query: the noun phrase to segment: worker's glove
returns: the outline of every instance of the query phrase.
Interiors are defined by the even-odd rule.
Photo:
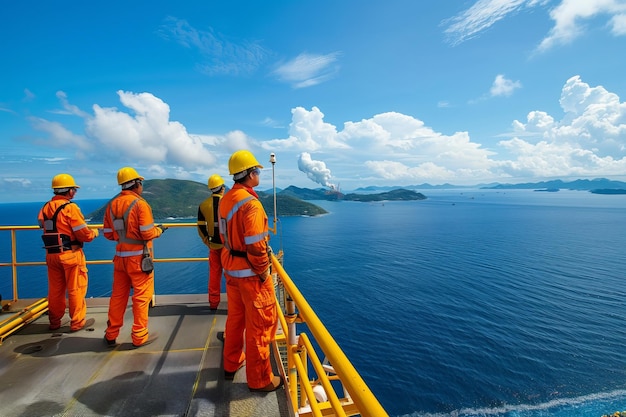
[[[95,235],[94,238],[97,238],[99,235],[99,229],[92,229]]]
[[[161,224],[157,225],[156,227],[160,228],[162,233],[166,231],[169,228],[166,226],[164,226]]]

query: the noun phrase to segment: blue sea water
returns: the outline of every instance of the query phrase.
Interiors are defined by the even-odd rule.
[[[391,416],[404,417],[464,417],[477,416],[520,417],[596,417],[626,409],[626,345],[625,318],[626,238],[625,229],[626,195],[598,195],[580,191],[536,192],[525,190],[426,190],[427,201],[370,203],[317,201],[331,213],[318,217],[282,217],[271,243],[274,250],[285,249],[284,267]],[[207,264],[195,263],[183,269],[178,264],[156,264],[156,293],[206,293]],[[193,229],[171,229],[155,242],[155,251],[169,256],[206,256],[206,249]],[[34,224],[39,203],[0,204],[0,224]],[[19,297],[46,295],[45,266],[20,269]],[[92,265],[88,296],[109,296],[113,270],[108,266]],[[44,260],[38,231],[31,232],[17,242],[21,261]],[[88,259],[111,259],[115,245],[100,237],[85,247]],[[0,267],[0,293],[10,293],[10,270]],[[0,263],[10,259],[4,232],[0,232]],[[102,205],[104,201],[77,201],[85,214]]]

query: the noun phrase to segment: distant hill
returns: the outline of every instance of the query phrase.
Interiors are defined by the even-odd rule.
[[[144,189],[142,197],[146,199],[151,206],[155,220],[162,221],[170,219],[184,219],[197,218],[198,205],[211,194],[206,185],[195,181],[168,179],[144,180]],[[339,200],[370,202],[371,201],[410,201],[427,199],[424,195],[411,190],[397,189],[376,194],[361,194],[353,193],[345,195],[337,192],[332,192],[322,189],[315,190],[291,186],[277,193],[276,200],[278,216],[314,216],[328,213],[325,209],[303,200],[324,200],[328,201]],[[272,192],[268,191],[258,191],[259,198],[270,220],[274,215],[274,204]],[[106,205],[85,216],[93,222],[102,222]]]
[[[422,194],[411,190],[401,189],[395,189],[390,191],[373,194],[350,193],[345,195],[338,192],[334,192],[323,189],[317,189],[313,190],[305,188],[301,188],[293,186],[289,186],[278,194],[279,196],[286,195],[305,200],[324,200],[331,201],[338,200],[367,202],[374,201],[404,201],[423,200],[427,198]]]
[[[199,204],[211,195],[206,184],[186,180],[166,179],[144,180],[144,189],[142,197],[146,199],[152,208],[154,218],[161,221],[173,218],[177,219],[196,218]],[[323,208],[290,196],[277,195],[277,206],[278,216],[291,216],[304,215],[313,216],[328,213]],[[274,216],[273,201],[273,195],[259,191],[259,198],[270,218]],[[93,222],[102,222],[104,214],[105,206],[85,216]]]
[[[550,189],[554,190],[563,189],[588,191],[606,189],[604,190],[619,189],[626,189],[626,182],[610,180],[603,178],[589,180],[582,179],[566,182],[559,180],[546,181],[531,183],[507,184],[494,183],[470,185],[455,185],[449,184],[433,185],[426,183],[419,185],[395,186],[372,186],[357,188],[354,192],[365,193],[369,193],[394,190],[395,189],[422,190],[443,189],[462,189],[466,188],[493,189]]]
[[[613,195],[621,195],[626,194],[626,189],[595,189],[590,191],[592,193],[598,194]]]
[[[584,191],[616,189],[626,189],[626,182],[610,180],[604,178],[592,179],[594,180],[581,179],[569,182],[565,182],[561,180],[544,181],[533,183],[509,184],[500,184],[492,186],[480,187],[484,189],[535,189],[539,188],[552,189],[557,189],[580,190]]]
[[[422,200],[427,198],[422,194],[411,190],[399,189],[390,191],[377,194],[359,194],[353,193],[344,195],[344,200],[368,202],[375,201],[399,201]]]

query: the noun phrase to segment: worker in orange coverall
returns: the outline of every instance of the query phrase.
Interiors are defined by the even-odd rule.
[[[197,217],[197,230],[199,235],[203,241],[209,248],[209,266],[208,297],[209,305],[211,310],[217,310],[220,302],[221,286],[223,271],[221,260],[221,253],[223,245],[219,232],[218,223],[218,209],[219,203],[224,193],[225,187],[223,178],[217,174],[212,174],[208,180],[208,187],[212,194],[199,205]]]
[[[277,326],[277,309],[273,281],[270,274],[268,220],[266,213],[253,188],[259,185],[261,168],[263,168],[249,151],[241,150],[232,154],[229,160],[229,172],[236,184],[222,197],[219,207],[219,227],[224,247],[222,251],[222,263],[226,280],[226,287],[228,306],[224,343],[224,365],[225,379],[232,380],[237,370],[243,366],[245,360],[247,383],[250,391],[272,392],[282,385],[282,378],[273,374],[270,361],[270,343],[274,339]]]
[[[136,348],[149,344],[156,339],[156,334],[149,336],[148,325],[148,313],[154,292],[154,273],[151,262],[145,263],[144,257],[150,261],[153,253],[153,239],[157,238],[167,229],[162,226],[155,226],[150,205],[141,197],[144,177],[140,176],[134,168],[124,167],[118,171],[117,179],[122,191],[107,204],[104,214],[103,231],[107,239],[117,241],[115,256],[113,260],[114,266],[113,284],[108,313],[108,323],[104,338],[108,347],[117,346],[116,340],[122,327],[129,296],[132,288],[132,310],[134,320],[131,333],[132,345]]]
[[[52,180],[53,198],[43,206],[38,215],[39,224],[44,232],[42,236],[47,253],[46,260],[48,271],[48,302],[49,330],[58,330],[61,326],[61,321],[66,309],[66,291],[69,303],[70,331],[77,331],[94,323],[93,319],[86,320],[86,304],[85,300],[88,284],[88,270],[86,264],[86,259],[82,249],[83,243],[91,241],[99,235],[98,229],[89,229],[79,206],[70,201],[75,197],[78,187],[70,174],[57,174]]]

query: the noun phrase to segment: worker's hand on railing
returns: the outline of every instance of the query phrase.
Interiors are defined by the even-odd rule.
[[[95,235],[94,238],[97,238],[99,235],[99,229],[95,228],[97,229],[92,229]]]
[[[161,224],[157,225],[156,227],[160,228],[162,233],[166,231],[168,228],[168,227]]]

